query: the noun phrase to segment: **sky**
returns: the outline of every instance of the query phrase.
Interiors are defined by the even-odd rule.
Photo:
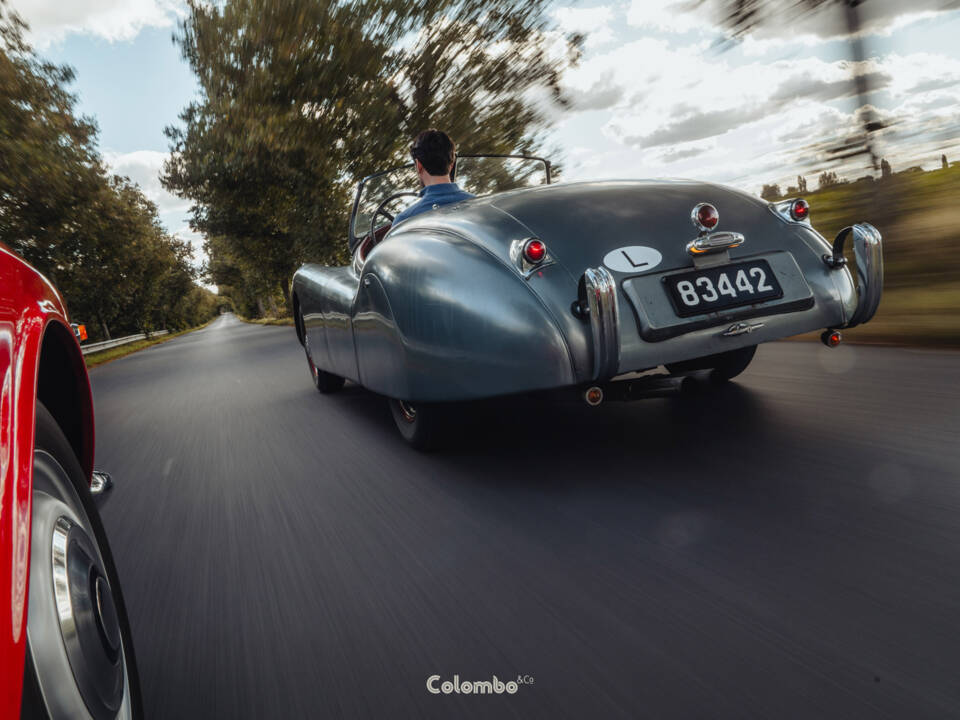
[[[559,32],[586,32],[585,52],[578,66],[565,72],[564,85],[573,104],[566,109],[546,108],[552,124],[546,142],[563,160],[564,180],[612,178],[686,177],[730,184],[757,193],[764,183],[795,184],[797,174],[832,168],[851,180],[869,172],[862,158],[837,169],[819,163],[812,145],[831,142],[857,129],[856,103],[850,94],[850,44],[837,34],[838,17],[832,8],[800,19],[777,9],[790,0],[768,0],[769,17],[740,43],[717,49],[722,36],[707,0],[624,0],[604,3],[559,1],[549,10]],[[30,25],[29,39],[43,58],[75,67],[79,112],[95,119],[100,129],[100,148],[111,169],[136,181],[157,206],[168,231],[193,242],[199,262],[202,239],[188,225],[189,203],[164,191],[157,177],[170,147],[162,129],[177,123],[180,111],[197,95],[197,84],[171,38],[184,5],[178,0],[10,0],[10,4]],[[960,157],[960,0],[866,0],[863,5],[867,68],[875,89],[870,99],[876,114],[886,125],[877,148],[896,170],[915,165],[933,169],[944,151],[952,162]]]

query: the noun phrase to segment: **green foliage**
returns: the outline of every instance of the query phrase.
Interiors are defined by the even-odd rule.
[[[766,200],[778,200],[781,196],[781,190],[778,184],[764,184],[761,191],[761,197]]]
[[[957,311],[960,295],[956,280],[960,275],[960,233],[954,220],[956,199],[960,194],[960,165],[928,172],[905,172],[893,174],[882,182],[867,180],[827,187],[806,195],[811,207],[811,220],[816,230],[830,241],[843,226],[867,220],[883,234],[885,282],[883,299],[874,321],[849,331],[849,338],[902,344],[915,343],[960,346],[960,315]]]
[[[824,189],[841,184],[845,182],[835,171],[824,171],[819,175],[818,184],[819,189]]]
[[[216,307],[215,295],[196,285],[188,244],[170,237],[160,225],[156,208],[129,179],[107,175],[96,147],[97,128],[92,121],[74,114],[75,98],[66,88],[73,79],[72,69],[40,61],[23,39],[24,23],[0,1],[0,240],[28,260],[56,284],[67,302],[72,317],[87,324],[93,339],[119,332],[188,327],[208,319]]]
[[[371,172],[405,162],[411,135],[431,125],[447,130],[465,153],[530,153],[540,149],[539,133],[547,119],[531,97],[538,91],[545,101],[564,102],[558,81],[565,66],[578,60],[580,37],[562,40],[563,53],[557,56],[545,16],[546,0],[431,0],[417,4],[385,0],[352,0],[336,3],[319,0],[237,0],[222,4],[190,0],[188,17],[181,23],[177,39],[201,86],[201,97],[181,112],[182,125],[166,129],[174,154],[165,168],[164,185],[193,202],[192,226],[207,235],[208,278],[227,291],[243,314],[260,314],[279,300],[289,308],[289,283],[293,272],[304,260],[345,263],[349,208],[355,181]]]

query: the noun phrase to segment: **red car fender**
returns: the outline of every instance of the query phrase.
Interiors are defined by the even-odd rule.
[[[32,472],[35,414],[38,392],[44,392],[55,408],[48,408],[62,425],[88,477],[92,471],[94,444],[92,397],[82,354],[69,326],[63,301],[52,284],[37,271],[0,245],[0,579],[0,717],[18,717],[22,692],[29,574]]]

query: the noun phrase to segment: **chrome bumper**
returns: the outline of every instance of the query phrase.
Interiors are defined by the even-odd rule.
[[[882,238],[878,230],[866,222],[843,228],[835,238],[831,255],[823,255],[824,262],[833,269],[839,269],[845,266],[844,247],[847,237],[852,234],[856,261],[858,303],[856,309],[844,327],[851,328],[867,322],[874,316],[881,299],[883,287],[883,269]]]
[[[616,283],[610,272],[604,267],[586,269],[581,280],[581,289],[586,295],[586,309],[591,328],[593,355],[592,376],[594,380],[608,379],[617,374],[620,359],[619,314]]]

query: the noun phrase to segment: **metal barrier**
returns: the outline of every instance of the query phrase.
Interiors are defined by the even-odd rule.
[[[148,339],[147,334],[141,333],[142,334],[133,335],[81,346],[81,350],[84,355],[120,346],[140,340]],[[168,334],[169,330],[162,330],[150,333],[149,338],[151,338]]]

